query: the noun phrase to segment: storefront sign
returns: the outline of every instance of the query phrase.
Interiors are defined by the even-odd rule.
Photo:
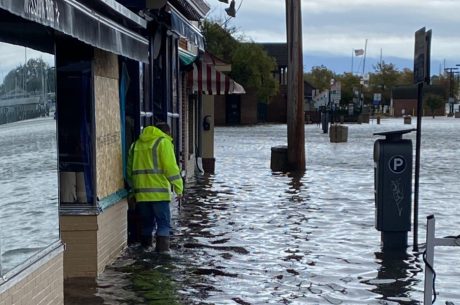
[[[54,23],[59,24],[59,20],[60,14],[58,4],[53,0],[24,0],[24,10],[25,14],[39,19],[48,23]]]
[[[148,62],[148,50],[149,44],[147,39],[141,35],[117,21],[113,20],[109,12],[110,8],[118,14],[124,11],[120,8],[115,6],[111,8],[108,3],[105,7],[97,6],[97,1],[87,3],[80,0],[0,0],[0,11],[3,10],[27,20],[52,28],[60,32],[75,38],[92,46],[139,61]],[[142,28],[146,28],[146,21],[134,14],[122,14],[124,18],[128,19]]]

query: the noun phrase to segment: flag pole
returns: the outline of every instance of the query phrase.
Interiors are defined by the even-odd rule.
[[[353,76],[353,67],[354,53],[354,49],[352,49],[351,64],[351,73]]]
[[[368,41],[366,38],[365,43],[364,53],[363,64],[363,71],[362,75],[364,78],[365,68],[365,64],[367,52],[367,41]]]

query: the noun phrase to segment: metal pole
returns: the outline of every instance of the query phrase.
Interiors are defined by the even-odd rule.
[[[362,74],[364,78],[365,70],[365,65],[367,53],[367,44],[368,40],[366,38],[365,43],[364,53],[363,64],[363,70]]]
[[[288,166],[293,170],[305,170],[305,142],[303,101],[304,97],[303,90],[303,63],[302,40],[301,0],[286,0],[286,12],[288,59],[287,113],[288,143],[288,154],[287,158]]]
[[[422,110],[423,88],[423,82],[419,82],[417,86],[417,117],[416,140],[416,149],[415,170],[414,193],[414,202],[413,238],[413,250],[418,252],[418,225],[419,189],[420,160],[420,155],[421,133]]]
[[[353,68],[354,64],[354,49],[352,49],[351,64],[351,73],[353,76],[353,70],[354,66]]]
[[[430,266],[425,266],[425,270],[424,293],[424,304],[432,304],[433,292],[433,269],[432,271],[434,259],[435,235],[435,219],[433,215],[427,216],[427,222],[426,245],[426,263]]]

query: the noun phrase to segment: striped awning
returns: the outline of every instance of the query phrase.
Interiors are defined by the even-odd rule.
[[[191,70],[188,78],[189,80],[189,86],[194,90],[192,91],[198,94],[211,95],[240,94],[244,94],[246,93],[243,87],[239,84],[223,73],[216,70],[216,68],[211,64],[206,63],[198,59],[193,65],[193,70]]]

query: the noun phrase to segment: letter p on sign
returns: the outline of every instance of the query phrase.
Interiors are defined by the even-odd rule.
[[[393,156],[389,161],[389,168],[393,173],[397,174],[401,174],[406,168],[406,160],[401,156]]]

